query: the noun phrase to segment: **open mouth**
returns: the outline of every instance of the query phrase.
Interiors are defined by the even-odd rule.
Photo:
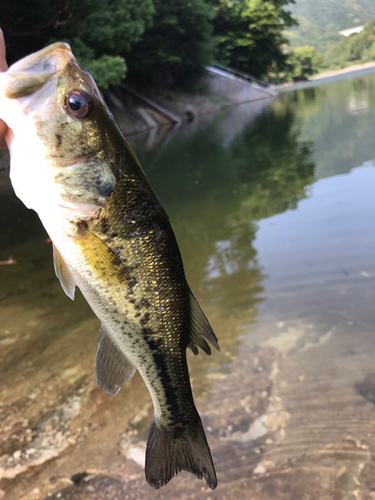
[[[28,56],[12,65],[8,70],[0,75],[0,90],[7,99],[16,99],[29,96],[38,90],[54,75],[64,69],[67,63],[74,58],[69,45],[64,43],[59,42]]]

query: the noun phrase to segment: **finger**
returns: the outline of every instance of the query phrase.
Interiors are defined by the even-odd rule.
[[[5,141],[4,137],[8,129],[8,128],[5,122],[1,120],[0,121],[0,149],[4,149],[7,148],[7,145]]]
[[[0,72],[3,72],[7,70],[8,68],[8,66],[6,60],[6,51],[4,37],[3,31],[2,31],[0,27]]]
[[[4,37],[3,32],[0,27],[0,72],[5,72],[8,68],[8,66],[6,60],[6,51]],[[5,122],[0,119],[0,149],[4,149],[8,146],[7,145],[4,138],[8,128]]]

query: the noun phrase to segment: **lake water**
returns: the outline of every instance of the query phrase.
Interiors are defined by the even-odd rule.
[[[188,280],[219,338],[221,352],[188,358],[196,402],[206,429],[218,475],[219,487],[213,492],[191,475],[183,473],[158,492],[150,489],[143,476],[144,447],[152,410],[148,392],[138,374],[114,397],[98,389],[93,374],[99,324],[80,294],[73,303],[66,297],[53,273],[51,245],[36,215],[15,198],[5,172],[0,177],[0,262],[12,256],[18,264],[0,266],[0,499],[173,499],[342,500],[375,498],[375,254],[375,74],[358,78],[284,93],[274,100],[241,105],[218,116],[208,116],[169,132],[165,129],[129,138],[156,192],[169,215],[181,249]],[[87,477],[73,476],[86,471]]]

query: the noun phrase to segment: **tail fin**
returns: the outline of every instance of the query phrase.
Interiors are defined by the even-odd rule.
[[[215,489],[217,485],[217,480],[214,466],[202,424],[198,416],[198,420],[185,427],[174,428],[172,429],[158,424],[153,420],[150,428],[146,452],[146,459],[145,470],[146,478],[149,484],[156,489],[161,487],[168,483],[173,476],[184,470],[191,472],[200,479],[204,478],[211,489]]]

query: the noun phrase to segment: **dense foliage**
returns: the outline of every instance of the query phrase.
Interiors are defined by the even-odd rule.
[[[93,75],[100,87],[104,89],[128,76],[133,84],[143,89],[149,87],[160,89],[183,87],[190,89],[195,87],[207,64],[215,60],[258,77],[280,81],[286,78],[306,78],[318,70],[319,59],[312,49],[297,49],[292,52],[286,49],[286,40],[283,34],[287,28],[293,27],[296,23],[289,10],[296,0],[79,0],[19,0],[16,10],[9,2],[0,2],[0,19],[6,38],[10,63],[57,40],[69,42],[77,58]]]
[[[216,59],[220,62],[258,77],[266,78],[269,71],[277,72],[285,68],[286,58],[281,45],[287,42],[282,33],[286,29],[297,24],[286,8],[294,0],[239,0],[235,2],[228,0],[211,0],[216,10],[216,15],[213,21],[214,33],[216,40]]]
[[[359,33],[355,33],[348,37],[343,37],[340,41],[327,51],[325,59],[325,66],[333,69],[346,67],[351,64],[363,63],[375,60],[375,19],[365,25],[364,29]]]
[[[154,8],[153,0],[82,0],[78,2],[74,0],[23,0],[17,3],[17,8],[9,2],[0,2],[0,12],[1,26],[5,34],[7,43],[8,61],[12,62],[32,52],[40,49],[52,41],[60,40],[69,42],[78,60],[90,70],[101,87],[105,88],[111,83],[116,83],[126,76],[126,65],[124,60],[121,56],[124,51],[128,51],[134,43],[138,41],[147,27],[151,25]]]
[[[144,34],[141,41],[126,55],[131,76],[143,85],[152,85],[166,88],[170,86],[191,87],[202,74],[204,67],[212,61],[213,53],[213,45],[212,30],[210,22],[214,14],[214,10],[203,0],[155,0],[155,13],[153,25]]]
[[[301,47],[297,47],[289,52],[287,57],[285,70],[277,74],[273,75],[273,79],[280,82],[285,81],[296,81],[305,80],[317,73],[321,67],[323,59],[322,57],[313,46],[303,46]]]
[[[120,56],[124,51],[129,51],[133,44],[138,41],[145,30],[152,23],[153,5],[152,0],[83,0],[87,14],[81,17],[77,16],[74,20],[61,26],[59,36],[68,41],[71,45],[74,53],[77,58],[93,75],[100,87],[107,88],[112,82],[117,82],[124,78],[126,73],[126,65],[124,59]]]

